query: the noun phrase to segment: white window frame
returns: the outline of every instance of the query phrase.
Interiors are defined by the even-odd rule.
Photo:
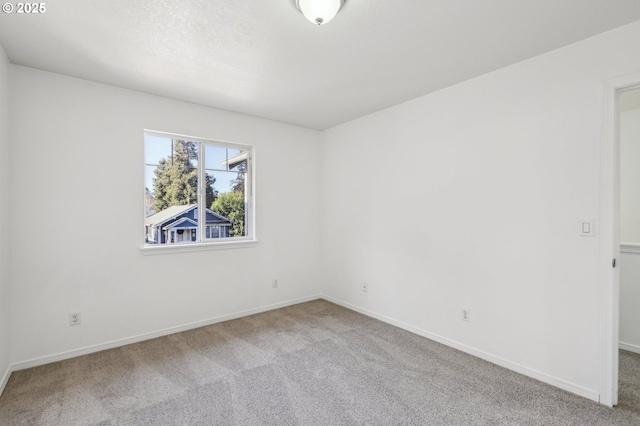
[[[145,255],[162,254],[210,250],[239,248],[255,246],[257,242],[255,231],[255,175],[254,171],[255,155],[255,148],[249,145],[234,143],[206,138],[190,136],[174,133],[145,129],[143,133],[143,149],[144,147],[144,135],[156,136],[187,140],[198,143],[198,200],[196,209],[198,213],[198,226],[197,237],[199,241],[186,244],[146,244],[145,239],[147,234],[144,221],[146,217],[145,206],[145,197],[142,198],[143,209],[143,232],[141,252]],[[241,237],[215,238],[206,238],[206,210],[211,206],[205,206],[206,196],[206,173],[204,145],[208,145],[230,149],[248,151],[245,179],[245,236]],[[143,195],[146,196],[146,153],[143,153]]]

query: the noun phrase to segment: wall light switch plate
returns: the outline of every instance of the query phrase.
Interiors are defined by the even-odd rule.
[[[592,220],[585,219],[580,222],[580,229],[579,227],[580,236],[587,236],[591,237],[594,236],[594,221]]]

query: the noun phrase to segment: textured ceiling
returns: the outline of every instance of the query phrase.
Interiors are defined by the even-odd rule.
[[[0,43],[13,63],[316,129],[324,129],[523,60],[640,19],[640,0],[348,0],[334,21],[322,26],[315,26],[306,20],[294,6],[294,0],[67,0],[46,2],[46,13],[38,15],[0,14]]]

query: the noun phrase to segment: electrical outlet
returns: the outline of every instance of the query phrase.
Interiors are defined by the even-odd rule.
[[[470,309],[466,309],[464,307],[461,311],[461,318],[463,321],[470,322]]]
[[[272,287],[274,288],[278,288],[279,282],[278,284],[278,279],[272,279]]]
[[[363,283],[362,287],[362,291],[364,292],[368,292],[368,285],[367,283]]]
[[[81,324],[81,314],[80,312],[76,312],[74,313],[70,313],[70,326],[79,325]]]

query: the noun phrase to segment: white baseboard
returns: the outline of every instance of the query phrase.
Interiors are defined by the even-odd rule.
[[[5,372],[1,378],[0,379],[0,396],[2,395],[7,384],[10,376],[12,372],[13,371],[11,366],[8,366]]]
[[[640,346],[622,342],[619,342],[619,349],[625,350],[631,352],[637,353],[640,354]]]
[[[205,320],[168,328],[157,331],[86,347],[16,363],[10,366],[9,370],[6,375],[6,380],[11,372],[72,358],[104,350],[111,349],[184,331],[252,315],[310,301],[322,298],[320,294],[316,295],[300,298],[263,306],[217,317]]]
[[[441,336],[396,320],[392,318],[359,307],[335,298],[323,294],[322,298],[326,300],[395,326],[437,342],[469,354],[508,369],[551,385],[594,401],[599,402],[600,396],[598,391],[586,388],[512,362],[485,352]]]

